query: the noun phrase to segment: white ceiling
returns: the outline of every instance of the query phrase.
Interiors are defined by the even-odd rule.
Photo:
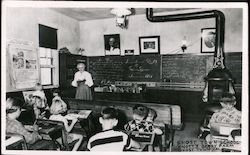
[[[65,15],[75,19],[79,21],[94,20],[98,19],[113,18],[114,16],[114,15],[110,13],[111,8],[51,8],[54,10]],[[152,11],[154,11],[154,13],[161,12],[170,12],[180,10],[187,10],[187,8],[183,9],[184,8],[156,8]],[[146,14],[146,9],[144,8],[134,8],[136,9],[132,9],[132,15]]]

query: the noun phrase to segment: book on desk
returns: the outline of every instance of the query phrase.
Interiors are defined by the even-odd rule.
[[[85,119],[88,118],[88,117],[92,111],[90,110],[75,110],[73,111],[69,111],[69,112],[65,117],[68,119],[75,119],[73,118],[79,119],[77,118],[81,119]]]

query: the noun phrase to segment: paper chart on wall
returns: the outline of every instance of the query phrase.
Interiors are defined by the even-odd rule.
[[[35,82],[36,84],[39,80],[38,63],[37,57],[37,53],[34,47],[30,46],[19,45],[15,44],[9,44],[9,47],[8,52],[9,50],[10,66],[11,70],[10,75],[11,73],[13,78],[12,85],[13,87],[17,89],[30,88],[35,86]]]

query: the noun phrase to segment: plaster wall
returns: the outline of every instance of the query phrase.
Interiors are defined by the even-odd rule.
[[[104,34],[120,34],[120,41],[121,55],[124,55],[124,49],[134,49],[135,56],[139,54],[139,36],[151,36],[160,35],[160,54],[177,54],[182,53],[181,48],[181,42],[185,36],[188,43],[188,47],[186,53],[201,53],[201,28],[211,28],[215,27],[215,19],[211,18],[207,19],[192,20],[171,22],[153,23],[149,22],[146,18],[146,15],[130,15],[129,18],[128,29],[122,29],[116,26],[115,22],[115,18],[111,18],[107,19],[99,20],[84,21],[80,22],[80,47],[84,48],[87,56],[104,56]],[[242,52],[242,9],[231,8],[229,9],[217,9],[225,13],[225,52]]]

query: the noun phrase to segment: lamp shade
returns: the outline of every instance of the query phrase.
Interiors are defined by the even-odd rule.
[[[132,9],[124,8],[115,8],[111,10],[111,13],[119,17],[130,15],[132,13],[131,10]]]

